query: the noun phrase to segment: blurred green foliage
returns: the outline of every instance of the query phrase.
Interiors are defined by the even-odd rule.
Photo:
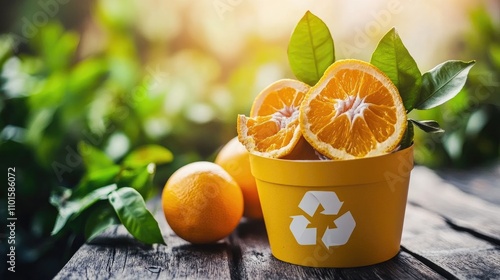
[[[500,120],[500,26],[494,22],[488,11],[483,7],[472,11],[470,20],[472,24],[472,32],[457,43],[461,45],[461,57],[468,57],[477,61],[476,65],[470,72],[467,84],[460,94],[450,101],[437,108],[431,110],[411,112],[419,119],[432,119],[437,120],[445,131],[444,134],[427,135],[416,131],[415,140],[415,159],[418,163],[433,167],[468,167],[497,161],[500,156],[500,130],[499,126]]]
[[[286,53],[272,46],[252,52],[240,62],[231,65],[232,71],[223,72],[219,61],[200,47],[170,48],[170,44],[139,35],[134,24],[137,15],[132,3],[112,0],[97,1],[92,14],[97,33],[97,48],[86,50],[83,34],[67,30],[56,21],[41,25],[36,25],[33,34],[26,35],[21,27],[0,36],[0,170],[16,167],[16,253],[17,277],[21,279],[50,279],[58,272],[85,240],[109,225],[118,223],[118,217],[106,201],[97,201],[91,207],[77,202],[82,208],[70,216],[63,230],[51,237],[58,211],[64,203],[78,197],[83,185],[87,191],[114,183],[119,187],[133,187],[146,199],[160,190],[172,172],[188,162],[212,158],[217,149],[236,134],[236,114],[247,112],[253,99],[260,71],[278,61],[283,66],[286,62]],[[161,163],[164,153],[166,147],[174,155],[171,163],[156,165],[155,177],[141,159]],[[108,160],[96,155],[84,157],[78,147],[79,143],[103,151]],[[1,262],[2,280],[7,278],[6,262]],[[0,204],[7,205],[6,193],[1,191]],[[6,220],[6,207],[0,207],[0,219]],[[115,162],[111,168],[96,169],[110,161]],[[6,255],[7,247],[1,246],[0,251],[2,258]],[[62,7],[59,16],[64,17],[63,9],[72,7]]]

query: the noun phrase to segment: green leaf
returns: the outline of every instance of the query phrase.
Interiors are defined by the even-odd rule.
[[[152,183],[156,168],[155,164],[151,163],[146,166],[143,166],[132,170],[126,169],[121,172],[120,176],[117,181],[118,187],[126,187],[124,186],[132,187],[140,193],[142,197],[147,198],[151,193],[152,187],[153,187]]]
[[[82,197],[86,195],[90,192],[103,186],[109,185],[115,182],[117,177],[122,170],[120,166],[114,165],[109,167],[104,167],[101,169],[97,169],[90,172],[88,171],[80,181],[76,187],[73,192],[73,197]]]
[[[309,11],[307,11],[295,28],[290,39],[288,50],[288,57],[291,68],[295,76],[300,80],[312,86],[317,83],[327,68],[335,61],[334,44],[329,29],[323,21]]]
[[[17,48],[18,41],[17,43],[14,37],[16,35],[7,35],[3,34],[1,35],[0,36],[0,68],[3,67],[4,62],[10,57],[12,56],[12,54],[13,50]]]
[[[101,233],[110,226],[119,224],[120,222],[113,208],[108,204],[104,207],[97,207],[91,211],[87,220],[86,220],[84,232],[86,240],[89,241]],[[96,205],[99,206],[104,206],[102,205]]]
[[[152,244],[156,243],[165,244],[157,222],[146,207],[144,200],[138,192],[132,188],[128,187],[124,187],[112,192],[109,196],[109,200],[120,220],[127,230],[138,240],[147,244]]]
[[[405,108],[407,112],[411,111],[418,97],[422,83],[422,79],[421,74],[415,61],[404,45],[395,28],[392,28],[380,41],[371,58],[371,63],[377,67],[385,73],[397,87],[402,98]]]
[[[485,5],[480,5],[479,7],[471,11],[470,16],[470,20],[471,24],[474,28],[472,29],[478,34],[479,34],[485,38],[495,38],[496,34],[497,34],[496,29],[497,25],[493,22],[492,18],[491,13],[488,9],[483,6]]]
[[[87,172],[91,173],[109,167],[116,166],[112,160],[103,152],[96,148],[81,141],[78,146],[78,150],[84,161]]]
[[[79,35],[75,32],[66,32],[61,24],[52,22],[40,27],[39,32],[37,32],[35,36],[30,42],[35,44],[35,47],[42,55],[44,62],[51,71],[65,71],[69,67],[73,57],[76,52],[79,42]]]
[[[91,192],[87,195],[82,198],[68,200],[61,204],[58,208],[59,213],[57,217],[56,222],[51,234],[54,235],[61,231],[66,224],[77,217],[85,210],[91,206],[98,201],[107,198],[110,193],[117,189],[117,186],[114,184],[108,186],[102,187]]]
[[[500,43],[491,43],[490,47],[489,48],[489,55],[491,59],[492,62],[497,69],[500,69]]]
[[[418,120],[408,119],[419,128],[425,132],[428,133],[443,133],[444,131],[439,125],[437,121],[432,120],[416,121]]]
[[[97,86],[106,75],[107,71],[106,65],[104,61],[99,59],[85,59],[78,63],[72,70],[69,76],[68,85],[68,91],[74,93],[78,93],[83,94],[87,96],[92,97],[93,96],[88,93]]]
[[[133,151],[124,159],[123,164],[124,166],[133,168],[145,166],[151,163],[159,164],[168,163],[173,160],[173,154],[167,149],[159,145],[149,145],[138,148]]]
[[[413,142],[414,138],[414,129],[413,124],[409,119],[407,122],[407,127],[404,134],[402,139],[400,142],[399,146],[399,150],[402,150],[411,146]]]
[[[438,106],[448,101],[458,94],[465,84],[469,72],[475,63],[475,61],[466,62],[453,60],[450,60],[438,65],[429,71],[423,74],[422,79],[422,86],[419,98],[415,104],[414,108],[421,110],[433,108]]]

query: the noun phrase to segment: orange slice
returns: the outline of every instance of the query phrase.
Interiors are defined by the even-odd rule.
[[[263,90],[255,99],[250,113],[251,117],[247,117],[243,115],[238,115],[237,125],[238,137],[241,143],[252,153],[268,157],[279,158],[283,157],[291,153],[299,141],[301,136],[299,121],[299,111],[300,105],[306,93],[309,89],[309,86],[299,81],[287,79],[283,79],[272,84]]]
[[[259,93],[254,100],[250,113],[250,117],[271,115],[281,111],[285,114],[287,109],[291,113],[299,108],[304,96],[310,88],[308,85],[297,80],[287,79],[281,79],[271,84]]]
[[[392,151],[398,144],[403,136],[407,123],[406,113],[400,96],[396,87],[386,75],[374,66],[366,62],[352,59],[338,61],[331,65],[317,84],[312,87],[304,99],[300,111],[300,120],[301,132],[308,142],[319,152],[332,159],[348,159],[380,155]]]

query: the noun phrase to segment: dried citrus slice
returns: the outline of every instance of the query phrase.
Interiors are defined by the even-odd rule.
[[[304,99],[300,111],[300,120],[301,132],[308,142],[318,151],[332,159],[348,159],[380,155],[391,151],[398,145],[406,129],[407,119],[402,100],[396,87],[386,75],[373,65],[359,60],[349,59],[338,61],[331,65],[317,84],[312,87]]]
[[[251,152],[259,155],[276,158],[281,158],[291,153],[299,141],[301,136],[299,121],[299,111],[300,105],[306,93],[309,89],[308,85],[296,80],[283,79],[272,84],[262,91],[255,99],[250,113],[251,117],[247,117],[243,115],[238,115],[237,125],[238,137],[241,143]]]

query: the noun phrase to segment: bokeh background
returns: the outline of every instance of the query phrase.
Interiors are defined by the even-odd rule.
[[[236,134],[236,117],[238,113],[248,114],[254,96],[268,84],[280,78],[293,78],[286,54],[289,37],[299,19],[308,9],[324,20],[329,27],[335,42],[336,57],[368,60],[378,41],[394,25],[423,73],[448,59],[477,60],[464,89],[453,101],[432,110],[411,112],[414,119],[437,119],[447,133],[438,135],[415,134],[415,161],[432,168],[468,168],[497,162],[500,154],[500,0],[389,1],[233,0],[95,0],[91,1],[59,0],[1,1],[0,18],[0,145],[1,171],[5,174],[8,167],[16,167],[16,209],[19,221],[16,231],[18,277],[43,279],[53,277],[84,240],[77,234],[50,237],[57,212],[49,202],[50,192],[57,186],[73,187],[82,177],[86,169],[73,158],[78,143],[82,141],[104,151],[117,162],[136,148],[146,144],[158,144],[172,151],[175,160],[158,167],[154,183],[159,190],[171,173],[182,165],[195,160],[212,160],[218,149]],[[6,192],[2,189],[0,197],[0,220],[6,221]],[[1,259],[6,258],[5,228],[1,228]],[[0,268],[5,274],[6,262],[0,261]],[[61,164],[72,168],[61,169]]]

